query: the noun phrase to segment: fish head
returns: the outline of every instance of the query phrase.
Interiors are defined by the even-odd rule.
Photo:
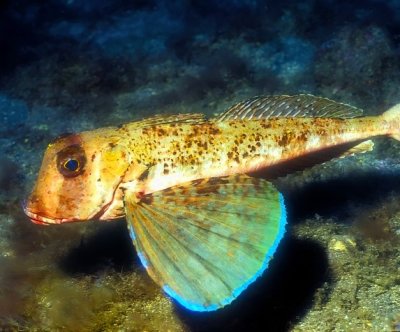
[[[25,212],[32,222],[40,224],[57,224],[75,221],[84,221],[92,219],[101,219],[106,215],[116,218],[123,216],[122,200],[118,205],[114,202],[116,194],[130,163],[130,156],[127,148],[122,145],[118,136],[103,130],[98,132],[87,132],[60,137],[47,146],[36,183],[24,207]],[[122,215],[109,212],[111,204],[114,210],[118,207]]]

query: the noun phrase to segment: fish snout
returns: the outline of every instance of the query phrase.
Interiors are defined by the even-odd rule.
[[[39,211],[35,209],[35,205],[38,203],[38,199],[33,196],[33,195],[28,199],[24,199],[21,204],[22,204],[22,208],[25,214],[33,223],[41,225],[45,225],[47,226],[51,224],[60,224],[62,221],[62,219],[53,218],[41,215]]]

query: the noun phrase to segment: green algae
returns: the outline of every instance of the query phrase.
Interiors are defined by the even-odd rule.
[[[28,308],[27,313],[39,331],[52,331],[56,330],[75,331],[113,331],[117,330],[134,331],[155,331],[165,324],[171,331],[184,331],[183,324],[173,316],[173,307],[170,301],[162,295],[160,290],[141,274],[133,272],[117,274],[111,271],[104,271],[104,276],[74,278],[70,278],[64,275],[53,275],[46,278],[36,287],[37,297]]]

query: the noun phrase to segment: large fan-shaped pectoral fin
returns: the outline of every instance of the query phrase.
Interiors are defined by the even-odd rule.
[[[125,201],[126,214],[131,236],[141,260],[151,277],[172,297],[189,309],[199,311],[216,310],[231,302],[265,270],[283,235],[286,221],[285,209],[281,195],[268,181],[248,177],[244,175],[197,180],[147,195],[139,203],[133,194],[127,193]]]

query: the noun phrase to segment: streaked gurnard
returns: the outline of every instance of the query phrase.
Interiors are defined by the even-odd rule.
[[[163,288],[165,292],[184,306],[194,311],[212,311],[229,304],[265,271],[285,231],[286,215],[283,197],[270,181],[275,175],[288,173],[298,162],[310,165],[333,158],[371,150],[373,145],[369,138],[385,135],[400,140],[400,103],[379,116],[363,117],[360,109],[323,98],[306,95],[257,97],[237,104],[215,118],[207,119],[201,114],[182,114],[174,116],[157,116],[141,121],[59,137],[47,147],[36,184],[24,208],[25,212],[35,224],[59,224],[67,222],[126,218],[130,234],[141,261],[152,279]]]

